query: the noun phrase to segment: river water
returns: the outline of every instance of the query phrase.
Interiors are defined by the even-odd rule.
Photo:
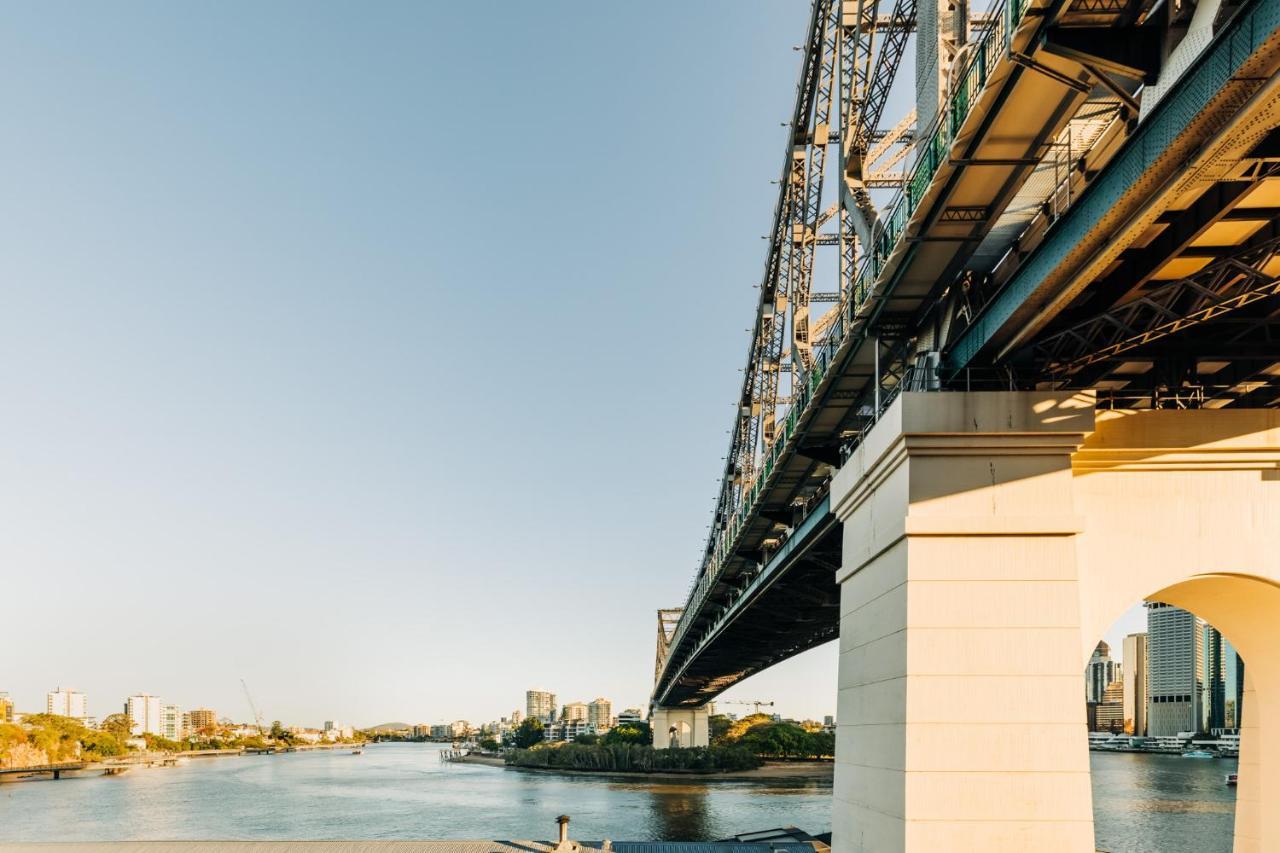
[[[654,840],[709,840],[743,832],[792,825],[816,833],[830,830],[830,783],[802,781],[640,781],[624,777],[562,776],[475,765],[441,764],[437,744],[379,744],[358,756],[339,751],[192,760],[183,767],[131,771],[120,776],[0,784],[0,841],[223,839],[508,839],[553,837],[555,815],[569,813],[573,837],[584,839]],[[1235,771],[1235,762],[1124,754],[1093,754],[1098,847],[1116,853],[1187,851],[1225,853],[1230,850],[1234,790],[1222,785],[1223,774]]]

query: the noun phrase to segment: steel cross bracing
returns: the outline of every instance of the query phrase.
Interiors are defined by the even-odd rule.
[[[1280,280],[1264,271],[1280,251],[1280,238],[1273,238],[1226,255],[1194,274],[1169,283],[1037,343],[1036,355],[1045,362],[1045,373],[1060,383],[1086,367],[1114,358],[1163,338],[1280,294]]]

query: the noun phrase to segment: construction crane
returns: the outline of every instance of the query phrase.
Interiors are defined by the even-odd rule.
[[[774,706],[774,701],[748,700],[725,700],[717,704],[754,705],[754,714],[759,714],[761,707],[770,707]]]
[[[244,679],[242,677],[241,682],[243,690],[252,712],[253,716],[254,722],[259,732],[260,736],[265,736],[261,715],[258,711],[251,696],[249,689]]]

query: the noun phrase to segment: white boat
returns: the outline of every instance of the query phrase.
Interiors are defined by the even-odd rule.
[[[1215,757],[1214,753],[1204,750],[1192,750],[1182,753],[1182,758],[1203,759],[1211,759]]]
[[[1225,784],[1228,786],[1236,786],[1238,783],[1238,774],[1234,773],[1230,773],[1225,775]]]

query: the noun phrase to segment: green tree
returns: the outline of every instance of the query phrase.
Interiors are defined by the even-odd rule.
[[[729,732],[734,722],[727,715],[717,714],[709,717],[708,721],[710,741],[711,745],[719,745],[725,743]]]
[[[122,742],[126,740],[131,736],[132,728],[132,722],[126,714],[120,713],[108,715],[103,721],[100,726],[101,730],[114,736]]]
[[[491,752],[495,752],[499,750],[501,746],[499,742],[491,737],[487,737],[479,741],[478,745],[483,750]]]
[[[103,731],[90,731],[83,737],[81,742],[86,757],[98,758],[124,755],[127,751],[126,746],[113,734]]]
[[[148,751],[166,752],[176,752],[181,751],[185,748],[182,743],[172,740],[150,733],[144,733],[143,737],[146,743],[146,747]]]
[[[51,763],[73,760],[79,756],[81,738],[89,731],[78,719],[52,714],[32,714],[24,716],[23,725],[28,731],[28,742],[34,747],[45,752]]]
[[[11,758],[14,748],[27,744],[27,733],[20,725],[0,722],[0,766],[6,766]]]
[[[807,751],[810,757],[821,758],[834,758],[835,752],[835,737],[833,733],[823,730],[809,732]]]
[[[732,722],[728,731],[725,736],[727,742],[736,742],[751,729],[762,724],[769,724],[773,722],[772,717],[761,713],[755,713]]]
[[[522,721],[512,734],[511,739],[513,745],[518,748],[525,749],[533,746],[538,743],[542,742],[544,735],[544,726],[540,718],[530,717]]]
[[[290,744],[294,743],[294,738],[292,734],[285,729],[279,719],[272,722],[269,736],[273,740],[281,743]]]
[[[711,773],[716,772],[753,769],[760,766],[762,760],[744,747],[703,747],[656,750],[652,746],[621,743],[584,746],[576,743],[559,744],[553,748],[517,749],[509,751],[505,757],[506,763],[516,766],[611,772],[638,772],[675,771]]]
[[[586,733],[578,735],[574,740],[573,743],[583,746],[594,746],[600,742],[600,736],[594,733]]]
[[[648,746],[652,744],[652,733],[648,723],[642,722],[638,723],[632,723],[616,726],[608,731],[602,739],[602,743],[606,745],[624,744]]]

